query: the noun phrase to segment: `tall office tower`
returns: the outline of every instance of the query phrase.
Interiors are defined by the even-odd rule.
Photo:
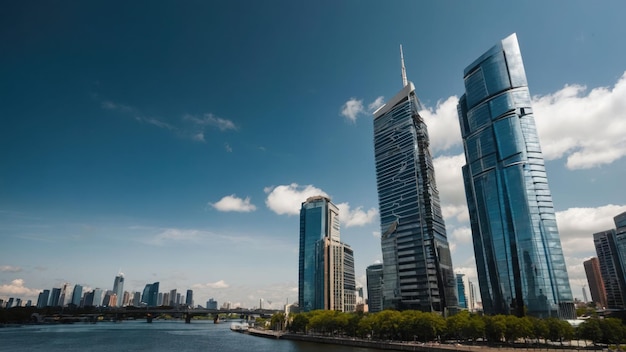
[[[59,306],[63,307],[68,304],[71,303],[71,297],[70,288],[71,284],[69,283],[64,283],[61,289],[61,291],[59,299]]]
[[[160,284],[159,282],[155,282],[151,285],[150,290],[149,297],[148,306],[154,306],[154,307],[158,306],[165,305],[163,301],[163,294],[159,292],[159,288]]]
[[[350,247],[340,241],[339,209],[326,197],[316,196],[309,198],[302,203],[300,215],[299,277],[299,305],[302,312],[320,309],[344,311],[355,308],[356,298],[355,294],[354,265],[353,251]]]
[[[80,307],[81,300],[83,292],[83,288],[82,285],[76,284],[74,287],[70,303],[75,307]]]
[[[368,297],[367,304],[368,302],[368,311],[373,313],[374,312],[379,312],[383,310],[382,294],[383,276],[383,263],[379,264],[372,264],[366,268],[366,281]]]
[[[354,264],[354,253],[351,247],[342,242],[340,248],[341,248],[343,260],[343,289],[342,287],[344,304],[343,311],[346,312],[352,312],[356,311],[357,301],[357,291]],[[342,275],[339,271],[336,275]]]
[[[39,293],[39,294],[36,307],[39,308],[44,308],[48,306],[48,303],[50,295],[50,290],[46,289]]]
[[[132,298],[132,302],[131,304],[135,307],[139,307],[141,304],[141,292],[136,291],[135,293],[134,291]]]
[[[601,274],[600,266],[599,261],[597,257],[593,257],[588,260],[583,262],[584,267],[592,299],[596,304],[599,304],[603,307],[607,307],[607,300],[606,293],[603,280]]]
[[[90,307],[95,306],[94,303],[94,291],[92,290],[93,291],[86,292],[84,297],[84,301],[83,305],[86,307]]]
[[[600,270],[606,293],[606,307],[610,309],[626,309],[626,227],[623,226],[626,218],[626,212],[613,218],[617,229],[613,229],[593,234],[594,242],[599,262]]]
[[[124,291],[123,287],[124,283],[124,275],[123,273],[119,273],[115,278],[113,288],[113,293],[115,293],[117,298],[116,305],[114,306],[120,307],[124,306],[123,305],[123,297]]]
[[[383,259],[383,308],[408,309],[443,312],[450,308],[457,309],[458,303],[455,280],[445,226],[441,211],[439,196],[435,180],[435,172],[429,148],[429,138],[426,124],[418,112],[421,106],[415,93],[415,86],[407,80],[401,49],[403,88],[384,105],[374,112],[374,142],[377,184],[381,225],[381,243]]]
[[[94,294],[93,301],[93,306],[98,307],[103,305],[103,293],[102,289],[98,288],[97,288],[93,290]]]
[[[53,288],[51,292],[50,299],[48,306],[56,307],[58,306],[62,306],[59,303],[61,292],[61,288]]]
[[[170,291],[169,298],[169,306],[176,306],[178,302],[177,301],[177,289],[173,289]]]
[[[456,279],[457,287],[459,302],[459,308],[463,308],[466,309],[468,308],[467,301],[467,297],[465,291],[465,286],[463,277],[466,276],[463,274],[456,274]]]
[[[475,287],[473,282],[468,280],[469,297],[468,308],[470,312],[474,312],[475,310],[476,301],[475,300]]]
[[[143,290],[141,298],[141,302],[146,305],[149,305],[151,296],[150,291],[152,284],[146,284]]]
[[[189,289],[186,292],[186,296],[185,305],[188,307],[193,307],[193,290]]]
[[[466,161],[463,172],[482,302],[486,314],[510,314],[543,317],[553,316],[567,319],[576,317],[575,310],[542,155],[535,126],[530,96],[517,38],[514,33],[490,49],[471,64],[464,71],[465,93],[459,101],[458,109]]]

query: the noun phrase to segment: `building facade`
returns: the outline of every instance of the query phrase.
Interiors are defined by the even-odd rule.
[[[606,294],[606,308],[613,309],[626,309],[626,212],[613,217],[617,229],[613,229],[596,233],[593,236],[601,274]]]
[[[597,257],[593,257],[588,260],[583,262],[584,267],[591,295],[592,301],[602,307],[607,307],[607,300],[605,288],[603,279],[602,279],[599,261]]]
[[[575,318],[574,304],[563,254],[542,154],[535,126],[529,90],[517,38],[514,33],[493,47],[468,66],[464,71],[465,93],[459,101],[458,109],[466,161],[463,173],[483,308],[486,314],[515,314],[519,316],[527,314],[539,317],[557,316],[563,318]]]
[[[401,53],[403,88],[374,113],[374,146],[381,229],[381,245],[383,260],[383,308],[444,312],[449,308],[457,309],[458,301],[450,251],[440,205],[439,194],[435,180],[435,172],[430,152],[427,126],[418,112],[421,106],[417,98],[414,85],[406,79],[403,59]]]
[[[464,309],[468,309],[467,298],[466,294],[464,281],[463,277],[466,276],[463,274],[456,274],[456,279],[458,295],[459,303],[459,308]]]
[[[120,307],[123,305],[123,295],[124,291],[123,287],[124,283],[124,276],[121,272],[114,279],[113,292],[116,296],[116,299],[115,306]]]
[[[368,312],[379,312],[383,310],[382,294],[383,276],[383,263],[370,265],[366,269],[366,281],[368,297]]]
[[[354,255],[352,249],[346,244],[340,242],[339,210],[327,197],[317,196],[309,198],[302,203],[300,215],[299,275],[299,285],[298,298],[300,310],[306,312],[319,309],[345,311],[354,311],[356,307],[356,287],[354,271]]]

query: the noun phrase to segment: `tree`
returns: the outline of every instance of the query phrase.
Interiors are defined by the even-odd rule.
[[[601,342],[609,344],[619,344],[625,342],[626,333],[625,328],[620,320],[615,318],[608,318],[600,320],[600,327],[603,333],[602,341]]]
[[[461,311],[454,315],[447,318],[446,321],[446,335],[454,338],[458,341],[462,339],[465,340],[467,337],[468,328],[470,324],[470,313],[467,311]]]
[[[471,314],[470,317],[469,322],[466,328],[465,336],[469,338],[474,342],[479,338],[483,338],[485,334],[485,323],[484,319],[480,316],[475,314]]]
[[[273,314],[270,321],[270,329],[280,331],[284,330],[285,314],[281,312],[275,314]]]
[[[485,316],[485,332],[487,339],[491,342],[501,342],[504,336],[506,329],[506,317],[503,315],[497,315],[493,316]]]
[[[307,316],[303,313],[299,313],[294,316],[289,325],[289,331],[292,332],[296,333],[298,332],[302,332],[306,333],[306,329],[309,321]]]
[[[594,345],[602,340],[603,336],[603,332],[600,325],[599,319],[595,318],[589,318],[578,327],[578,336],[583,339],[587,340],[591,340]]]

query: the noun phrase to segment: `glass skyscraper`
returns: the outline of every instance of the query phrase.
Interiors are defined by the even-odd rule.
[[[344,311],[354,311],[356,307],[356,289],[354,269],[354,256],[351,248],[340,241],[339,209],[326,197],[316,196],[307,199],[302,205],[300,215],[299,275],[299,285],[298,298],[300,310],[304,312],[321,309]]]
[[[396,95],[374,113],[374,145],[381,228],[381,243],[383,259],[383,309],[389,308],[444,312],[448,308],[458,309],[456,284],[444,221],[441,212],[439,196],[435,180],[435,172],[429,148],[429,138],[426,124],[419,114],[420,106],[413,83],[407,80],[401,53],[403,87]]]
[[[606,307],[612,309],[622,309],[626,308],[626,220],[626,212],[619,215],[614,218],[616,229],[609,230],[596,233],[593,236],[601,274],[605,289],[606,295]]]
[[[488,314],[510,314],[548,317],[575,318],[574,305],[543,159],[535,126],[529,90],[517,38],[514,33],[490,49],[468,66],[464,72],[465,93],[459,101],[458,109],[466,161],[463,171],[466,195],[469,210],[478,277],[484,311]]]
[[[116,296],[116,305],[117,307],[121,307],[123,302],[123,293],[124,277],[122,273],[119,273],[115,278],[114,282],[113,291],[113,292]]]
[[[372,313],[382,311],[382,302],[383,264],[374,264],[366,267],[366,280],[368,296],[368,311]]]

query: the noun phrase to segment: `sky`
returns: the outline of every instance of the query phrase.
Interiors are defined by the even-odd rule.
[[[366,266],[382,261],[373,146],[373,111],[402,88],[399,46],[403,45],[407,76],[415,85],[429,130],[436,174],[455,270],[476,283],[476,270],[461,172],[464,159],[455,104],[464,92],[463,69],[500,40],[516,32],[523,57],[573,294],[580,299],[586,282],[582,261],[595,255],[592,233],[614,228],[613,217],[626,210],[626,44],[625,2],[621,1],[398,1],[96,1],[6,1],[0,16],[0,299],[15,297],[36,301],[39,291],[67,283],[111,290],[117,273],[125,274],[125,291],[142,291],[145,284],[159,281],[161,291],[193,289],[195,304],[204,305],[209,298],[245,307],[278,308],[297,301],[299,218],[300,203],[313,195],[328,195],[341,211],[341,240],[354,249],[357,282],[364,287]]]

